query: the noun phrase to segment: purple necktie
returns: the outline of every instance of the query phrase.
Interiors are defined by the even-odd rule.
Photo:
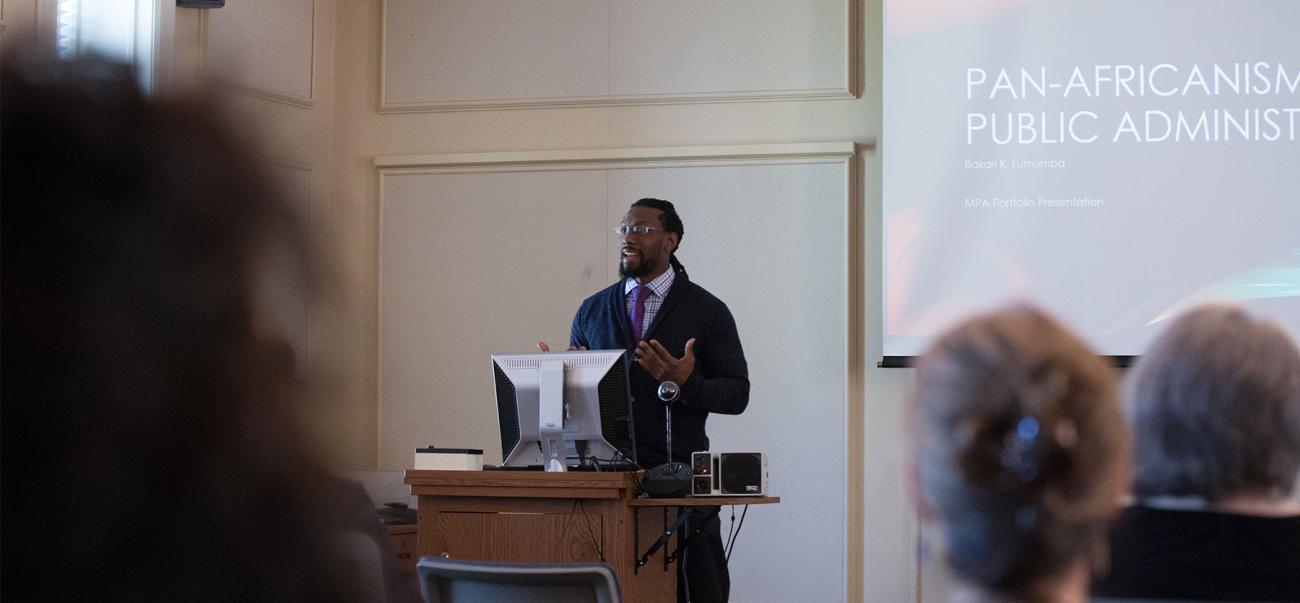
[[[632,303],[630,319],[634,341],[641,341],[643,334],[643,325],[645,314],[645,306],[646,300],[651,296],[651,289],[643,285],[638,285],[633,291]]]

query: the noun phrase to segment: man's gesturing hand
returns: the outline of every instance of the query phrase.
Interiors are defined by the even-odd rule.
[[[693,348],[696,340],[692,338],[686,342],[683,357],[679,359],[673,356],[656,340],[645,341],[639,342],[634,354],[635,361],[655,379],[659,381],[671,381],[680,385],[688,379],[694,370],[695,359]]]
[[[537,347],[540,352],[551,352],[549,345],[544,341],[537,341]],[[585,346],[576,347],[572,346],[567,347],[567,351],[571,351],[588,350]]]

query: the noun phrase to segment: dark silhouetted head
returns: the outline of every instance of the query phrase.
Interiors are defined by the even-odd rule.
[[[260,256],[271,246],[297,249],[307,264],[295,214],[275,193],[266,171],[207,103],[196,100],[151,101],[138,92],[128,68],[98,60],[56,61],[5,52],[1,87],[3,278],[3,584],[5,601],[107,600],[324,601],[357,599],[350,575],[328,560],[330,514],[323,501],[324,474],[304,450],[284,384],[292,372],[292,355],[257,331],[256,285]]]

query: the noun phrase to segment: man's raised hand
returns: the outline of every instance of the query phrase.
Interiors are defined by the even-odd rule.
[[[676,358],[657,340],[639,342],[634,354],[635,361],[655,379],[661,381],[671,381],[680,385],[688,379],[694,370],[695,358],[693,347],[696,340],[692,338],[686,342],[683,358]]]

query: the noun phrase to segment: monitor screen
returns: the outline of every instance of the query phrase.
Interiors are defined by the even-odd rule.
[[[503,466],[541,466],[551,471],[563,471],[570,467],[635,463],[633,432],[624,350],[584,351],[492,355],[496,397],[500,426]]]

